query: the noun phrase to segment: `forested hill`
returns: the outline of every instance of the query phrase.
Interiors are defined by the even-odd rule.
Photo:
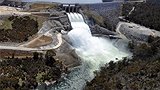
[[[123,10],[122,15],[126,17],[126,19],[127,19],[132,22],[134,22],[141,25],[148,27],[152,29],[156,29],[156,30],[160,31],[160,17],[159,19],[160,15],[160,0],[148,0],[147,3],[138,3],[130,4],[132,3],[127,3],[123,5]],[[131,11],[132,7],[135,7],[135,10],[129,15],[127,14]]]

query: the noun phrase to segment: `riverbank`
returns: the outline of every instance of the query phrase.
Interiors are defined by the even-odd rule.
[[[130,49],[133,54],[133,58],[131,59],[126,59],[126,58],[121,61],[115,62],[112,61],[107,64],[106,65],[105,67],[101,67],[101,71],[99,72],[95,72],[96,76],[91,82],[88,82],[86,88],[85,86],[85,90],[110,90],[114,89],[123,90],[128,90],[135,89],[133,90],[146,89],[159,89],[160,84],[159,82],[160,70],[160,66],[159,68],[160,63],[159,40],[157,37],[156,39],[152,39],[150,43],[148,44],[144,43],[137,45],[133,46],[134,42],[131,42],[129,45]]]
[[[158,90],[160,87],[160,82],[159,84],[160,76],[160,66],[159,68],[160,62],[160,44],[159,29],[158,25],[159,21],[157,18],[159,16],[159,12],[156,12],[160,9],[158,5],[159,5],[159,1],[157,0],[147,0],[147,3],[126,3],[124,4],[122,13],[129,22],[130,25],[125,24],[120,28],[119,28],[124,35],[130,40],[128,47],[133,54],[132,58],[130,59],[124,58],[123,60],[115,62],[114,61],[110,61],[110,62],[105,64],[107,65],[103,67],[102,66],[100,71],[96,72],[95,73],[96,77],[90,82],[88,82],[84,90]],[[130,21],[136,23],[138,24],[131,24]],[[145,25],[141,27],[140,25]],[[152,29],[156,29],[156,31],[154,30]]]

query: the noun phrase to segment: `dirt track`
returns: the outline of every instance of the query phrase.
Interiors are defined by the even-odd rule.
[[[9,16],[14,15],[20,16],[27,15],[31,15],[31,13],[27,12],[21,12],[21,10],[22,9],[13,7],[5,6],[0,6],[0,16],[4,16],[5,15]]]

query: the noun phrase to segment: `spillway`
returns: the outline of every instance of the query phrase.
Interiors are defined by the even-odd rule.
[[[113,45],[113,41],[111,41],[111,40],[99,37],[96,37],[92,36],[89,26],[85,23],[83,18],[81,14],[77,13],[67,13],[68,17],[71,23],[72,28],[73,28],[68,34],[69,37],[72,43],[72,46],[75,48],[76,52],[80,57],[82,61],[82,65],[72,70],[70,74],[68,74],[66,78],[65,76],[62,81],[59,84],[52,87],[52,90],[83,90],[83,89],[85,86],[87,81],[91,81],[94,77],[94,71],[99,70],[99,68],[112,60],[112,61],[116,61],[116,58],[121,59],[124,57],[129,56],[128,51],[124,48],[123,50],[119,50],[118,48]]]

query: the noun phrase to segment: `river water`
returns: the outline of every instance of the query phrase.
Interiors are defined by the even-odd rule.
[[[72,28],[73,28],[68,34],[73,46],[76,50],[76,52],[80,57],[82,61],[82,65],[72,70],[70,74],[69,73],[66,77],[65,76],[61,82],[51,88],[51,90],[83,90],[83,89],[85,86],[87,81],[91,81],[94,77],[94,71],[99,70],[101,66],[105,66],[104,65],[112,60],[113,61],[117,61],[116,58],[121,59],[124,57],[132,55],[126,50],[125,45],[126,45],[123,40],[118,43],[115,43],[115,41],[110,41],[112,40],[102,38],[94,37],[92,36],[88,25],[85,23],[81,14],[75,13],[69,13],[67,14],[71,23]],[[117,49],[120,48],[122,49]]]

